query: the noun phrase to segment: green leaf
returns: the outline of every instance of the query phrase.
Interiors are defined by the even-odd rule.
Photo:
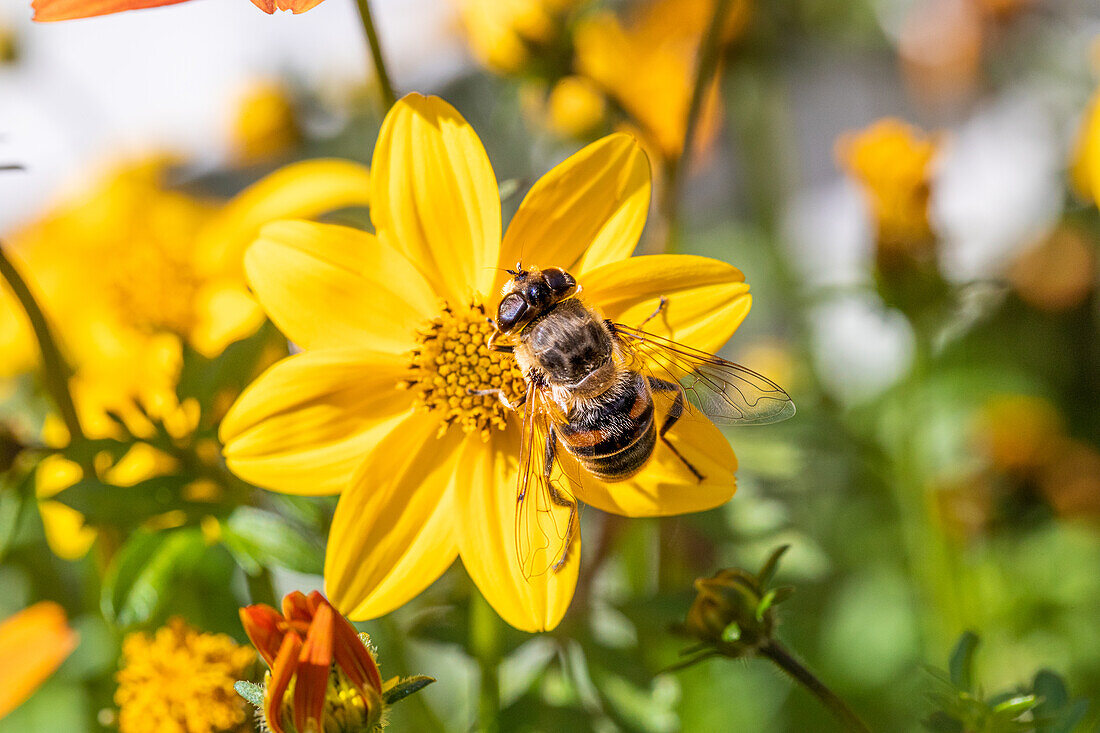
[[[223,542],[238,560],[244,569],[251,574],[259,573],[259,568],[273,564],[298,572],[310,574],[321,574],[323,570],[324,548],[322,543],[309,535],[301,528],[278,514],[251,507],[238,507],[223,524]]]
[[[117,486],[103,483],[96,479],[84,479],[59,493],[55,499],[81,513],[88,524],[95,526],[132,527],[151,517],[179,509],[196,515],[210,512],[210,504],[184,501],[181,497],[184,487],[193,481],[193,477],[178,475],[168,475],[150,478],[129,486]]]
[[[776,598],[776,590],[771,590],[766,593],[757,606],[755,610],[755,617],[758,622],[762,622],[766,613],[773,604]]]
[[[1012,720],[1035,707],[1039,702],[1035,695],[1031,694],[1025,695],[1016,695],[995,705],[993,709],[994,714],[1006,720]]]
[[[736,622],[732,622],[723,629],[721,637],[722,641],[728,643],[732,643],[739,640],[742,632],[740,627]]]
[[[226,391],[239,392],[254,378],[260,358],[268,344],[279,340],[286,343],[270,323],[265,323],[255,334],[231,344],[219,355],[211,360],[189,347],[185,348],[181,373],[177,385],[177,396],[182,401],[191,398],[198,400],[204,415],[209,415],[219,393]]]
[[[248,681],[237,681],[234,685],[234,689],[239,696],[258,709],[262,709],[264,704],[264,686]]]
[[[789,543],[778,547],[773,551],[757,575],[760,589],[766,588],[769,584],[777,569],[780,560],[790,547]]]
[[[972,690],[972,674],[974,654],[979,643],[979,638],[973,631],[966,631],[961,636],[952,652],[949,663],[949,669],[951,682],[960,689],[968,691]]]
[[[434,678],[421,675],[410,677],[402,678],[396,685],[385,692],[383,697],[386,704],[392,704],[410,695],[415,693],[436,681]]]
[[[117,554],[104,577],[101,599],[101,607],[106,618],[121,627],[144,623],[152,619],[163,606],[177,579],[196,567],[207,550],[207,546],[198,527],[158,532],[139,531],[134,533]]]

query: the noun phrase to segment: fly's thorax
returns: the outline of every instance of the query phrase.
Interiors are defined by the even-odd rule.
[[[525,373],[536,367],[550,387],[576,390],[585,394],[598,394],[608,387],[618,370],[615,364],[615,343],[609,328],[599,313],[576,298],[571,298],[562,301],[523,329],[518,338],[517,358]]]

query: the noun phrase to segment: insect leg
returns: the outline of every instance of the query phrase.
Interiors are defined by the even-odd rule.
[[[663,312],[668,303],[668,298],[665,296],[661,296],[656,310],[642,321],[637,328],[640,330],[644,325],[655,318]]]
[[[517,411],[523,406],[526,401],[526,393],[518,402],[513,403],[507,399],[503,390],[498,388],[484,389],[476,389],[468,388],[466,394],[480,396],[494,396],[498,398],[503,405],[513,411]]]
[[[511,354],[514,353],[514,347],[510,345],[501,345],[496,343],[496,339],[500,335],[500,331],[498,330],[490,335],[486,343],[487,348],[491,351],[499,353]],[[489,319],[492,324],[496,327],[496,323]]]
[[[655,391],[675,393],[675,397],[658,432],[658,437],[688,469],[700,483],[704,480],[704,476],[693,466],[667,438],[666,434],[683,415],[685,404],[683,393],[679,385],[669,381],[653,377],[646,377],[651,389]]]
[[[552,569],[556,572],[562,568],[569,558],[570,554],[569,550],[577,527],[577,518],[578,512],[576,500],[568,496],[554,485],[552,481],[553,465],[556,458],[557,447],[556,434],[551,426],[547,436],[544,457],[544,478],[550,499],[555,505],[569,508],[569,515],[566,528],[564,550],[561,557],[553,564]]]

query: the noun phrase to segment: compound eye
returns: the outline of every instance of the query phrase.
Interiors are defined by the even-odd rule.
[[[546,283],[554,294],[560,298],[564,297],[571,293],[576,285],[576,281],[570,274],[559,268],[549,268],[543,271],[543,275]]]
[[[504,297],[499,304],[498,311],[497,321],[499,328],[503,331],[508,331],[515,327],[522,319],[528,309],[528,305],[520,295],[513,293]]]
[[[541,280],[533,280],[528,282],[524,291],[524,295],[528,303],[536,307],[548,304],[551,299],[551,293],[545,282]]]

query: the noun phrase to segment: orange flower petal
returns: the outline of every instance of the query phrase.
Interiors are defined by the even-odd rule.
[[[303,623],[307,625],[311,623],[314,613],[306,596],[299,591],[293,591],[285,596],[282,603],[283,609],[283,615],[287,621],[292,623],[296,622]]]
[[[28,698],[61,664],[77,646],[78,636],[67,624],[64,610],[56,603],[43,601],[24,609],[0,623],[0,660],[4,660],[0,667],[0,719]]]
[[[187,1],[185,0],[34,0],[31,5],[34,11],[33,20],[40,22],[48,22],[104,15],[129,10],[159,7]]]
[[[268,14],[273,14],[275,10],[292,11],[295,15],[311,9],[324,0],[252,0],[253,4]]]
[[[310,626],[307,638],[300,652],[293,696],[294,724],[298,731],[321,731],[323,727],[323,715],[328,679],[333,658],[334,626],[336,613],[330,605],[324,604],[317,609]]]
[[[264,718],[271,733],[285,733],[282,723],[282,716],[283,698],[296,672],[303,643],[296,633],[288,633],[284,638],[274,665],[271,670],[271,679],[266,688],[264,703]]]
[[[382,682],[377,664],[351,624],[341,615],[337,614],[335,618],[334,639],[334,657],[336,662],[360,692],[364,700],[368,700],[366,687],[370,687],[380,693],[382,689]],[[326,599],[324,604],[329,605]]]
[[[242,625],[253,646],[260,652],[269,668],[272,668],[286,632],[284,628],[280,628],[282,619],[277,610],[265,604],[256,604],[240,609],[239,613]]]

